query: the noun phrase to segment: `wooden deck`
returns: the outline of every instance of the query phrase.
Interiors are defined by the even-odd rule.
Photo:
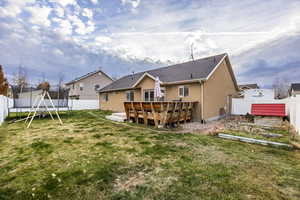
[[[137,123],[144,123],[146,127],[150,123],[154,124],[157,127],[161,126],[166,127],[167,125],[178,124],[181,122],[185,123],[192,120],[193,108],[197,102],[124,102],[124,104],[127,120],[129,121],[131,120]]]

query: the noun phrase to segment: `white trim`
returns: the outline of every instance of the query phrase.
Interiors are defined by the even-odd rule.
[[[178,86],[178,96],[182,98],[184,97],[184,86]],[[183,95],[180,95],[180,89],[183,88]]]
[[[228,55],[226,53],[224,56],[220,61],[210,73],[207,77],[206,80],[208,80],[216,70],[221,64]]]
[[[151,100],[150,93],[153,92],[154,94],[154,89],[144,89],[142,90],[143,100],[145,102],[151,102]],[[149,101],[146,101],[145,98],[145,92],[149,92],[149,96],[147,97],[149,97]],[[153,101],[155,101],[155,97],[152,98],[154,98]]]
[[[132,86],[133,88],[137,86],[144,78],[146,76],[148,76],[149,77],[155,81],[157,79],[155,77],[146,72],[145,72],[142,77],[139,78],[136,83]]]
[[[134,102],[135,97],[134,92],[134,90],[127,90],[129,91],[125,91],[125,97],[127,102]],[[128,93],[130,93],[133,92],[133,100],[128,100],[128,97],[127,99],[128,95],[127,97]]]
[[[201,120],[204,120],[204,82],[205,84],[204,80],[201,85]]]
[[[189,83],[200,82],[205,80],[207,79],[194,79],[190,80],[186,80],[171,82],[165,82],[161,84],[163,85],[167,85],[182,84]]]
[[[187,97],[189,97],[190,93],[189,95],[190,90],[189,92],[188,90],[188,95],[186,96],[185,97],[184,90],[186,88],[189,90],[189,87],[185,85],[181,85],[179,86],[178,87],[178,96],[182,98]],[[180,95],[180,89],[183,88],[183,95],[184,96]]]

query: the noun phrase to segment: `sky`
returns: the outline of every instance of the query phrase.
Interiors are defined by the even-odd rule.
[[[43,77],[52,82],[57,82],[59,77],[63,77],[66,82],[94,70],[101,69],[109,75],[115,78],[137,72],[191,60],[191,49],[195,59],[222,53],[228,53],[232,65],[239,84],[246,83],[257,83],[263,86],[271,86],[275,80],[284,80],[290,82],[300,82],[300,0],[294,0],[150,0],[0,0],[0,62],[10,80],[20,66],[25,67],[30,81],[35,83]]]

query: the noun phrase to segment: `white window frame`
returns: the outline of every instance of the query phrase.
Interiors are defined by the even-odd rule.
[[[133,102],[135,97],[134,96],[134,91],[132,90],[130,91],[126,91],[126,101],[131,102]],[[129,95],[129,100],[128,97],[128,93]],[[130,95],[131,93],[132,95],[133,96]],[[132,99],[130,98],[133,97]]]
[[[178,96],[182,98],[184,97],[188,97],[190,92],[189,89],[189,87],[185,85],[181,86],[179,86],[178,89]],[[181,96],[180,92],[181,88],[183,90],[183,94]],[[189,94],[185,94],[185,89],[189,90],[188,91],[187,93]]]
[[[103,99],[106,103],[107,102],[109,101],[109,97],[108,93],[104,93]]]
[[[152,89],[145,89],[147,90],[143,90],[143,98],[145,102],[153,102],[151,100],[151,96],[150,98],[151,95],[150,96],[151,93],[152,91],[153,93],[153,101],[155,101],[154,92],[154,90]],[[148,95],[149,100],[146,100],[145,95],[147,91],[148,93],[149,97]]]

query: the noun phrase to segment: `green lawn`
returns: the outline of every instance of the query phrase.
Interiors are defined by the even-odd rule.
[[[34,121],[31,129],[26,129],[24,123],[4,124],[0,129],[0,200],[5,199],[107,199],[156,199],[175,200],[184,199],[188,200],[197,199],[300,199],[300,151],[295,151],[255,145],[220,139],[215,137],[196,134],[185,134],[168,131],[160,131],[135,125],[128,126],[107,121],[103,118],[107,113],[99,111],[78,111],[62,117],[65,125],[60,126],[57,121],[52,121],[48,119],[39,119]]]

